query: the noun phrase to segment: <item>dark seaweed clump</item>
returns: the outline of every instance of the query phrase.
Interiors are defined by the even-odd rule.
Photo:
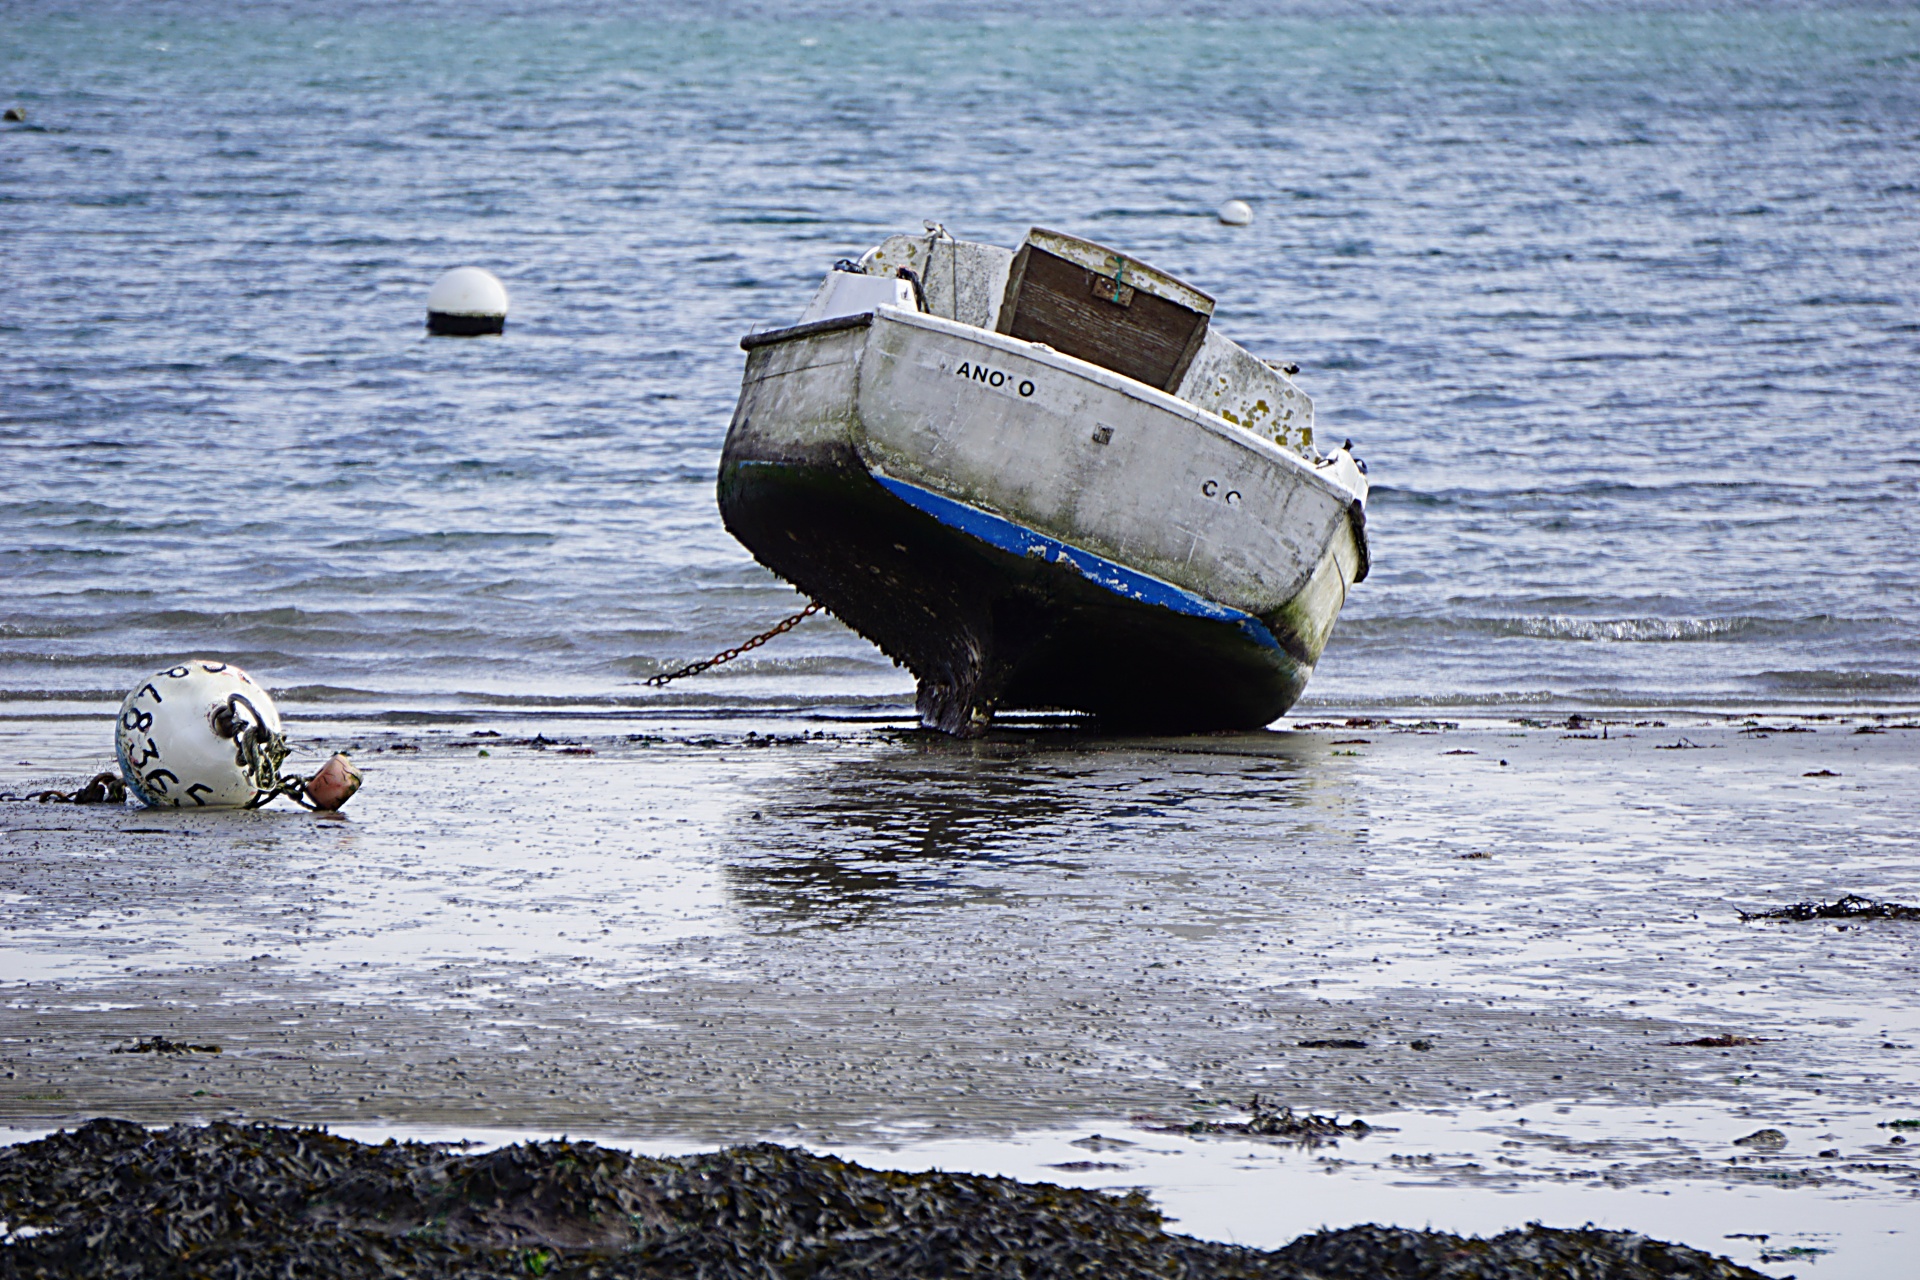
[[[300,1277],[304,1280],[569,1277],[748,1279],[976,1277],[1262,1277],[1274,1280],[1480,1280],[1554,1277],[1558,1280],[1763,1280],[1756,1272],[1691,1249],[1618,1232],[1527,1227],[1488,1240],[1376,1227],[1317,1233],[1270,1253],[1172,1235],[1142,1194],[1112,1195],[975,1175],[886,1173],[769,1144],[672,1159],[639,1158],[584,1142],[532,1143],[471,1155],[443,1145],[356,1143],[318,1130],[218,1123],[152,1132],[129,1122],[105,1119],[0,1152],[0,1211],[15,1234],[0,1246],[0,1277],[199,1278]]]
[[[1324,1143],[1337,1143],[1338,1138],[1362,1138],[1374,1130],[1360,1118],[1344,1123],[1333,1117],[1310,1113],[1296,1114],[1290,1106],[1272,1104],[1256,1094],[1251,1102],[1249,1119],[1245,1121],[1198,1120],[1181,1125],[1149,1126],[1160,1132],[1200,1134],[1233,1134],[1274,1138],[1308,1147],[1316,1147]]]
[[[1848,895],[1835,902],[1804,902],[1762,911],[1739,913],[1742,921],[1766,919],[1796,921],[1839,919],[1875,919],[1920,920],[1920,907],[1894,903],[1883,903],[1856,895]]]
[[[217,1054],[222,1052],[221,1046],[212,1044],[195,1044],[173,1041],[163,1036],[155,1035],[139,1041],[132,1045],[116,1047],[109,1051],[114,1054],[148,1054],[177,1055],[191,1053]]]

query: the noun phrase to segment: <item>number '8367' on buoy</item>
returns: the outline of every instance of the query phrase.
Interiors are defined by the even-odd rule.
[[[116,755],[129,789],[148,807],[256,807],[272,798],[280,788],[279,767],[287,752],[279,715],[270,696],[241,669],[228,663],[196,659],[159,671],[130,693],[122,704],[116,730]]]

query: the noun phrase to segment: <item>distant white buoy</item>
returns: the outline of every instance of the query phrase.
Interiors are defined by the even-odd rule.
[[[459,267],[446,272],[430,290],[427,301],[427,327],[430,333],[451,336],[476,336],[503,332],[509,304],[508,294],[501,282],[491,272],[475,267]]]
[[[279,715],[271,697],[238,666],[197,658],[156,673],[123,700],[116,732],[116,754],[129,789],[148,807],[242,808],[279,783],[278,768],[286,753]]]
[[[1249,225],[1253,219],[1253,210],[1246,201],[1238,199],[1230,199],[1219,206],[1217,213],[1218,220],[1223,224],[1231,226],[1242,226]]]

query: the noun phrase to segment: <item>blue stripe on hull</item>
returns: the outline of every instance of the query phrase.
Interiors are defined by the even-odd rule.
[[[1070,566],[1088,580],[1124,598],[1181,614],[1235,624],[1251,640],[1262,647],[1276,650],[1281,647],[1267,626],[1254,615],[1222,605],[1164,581],[1040,533],[986,511],[874,471],[874,479],[896,497],[946,525],[1014,555]]]

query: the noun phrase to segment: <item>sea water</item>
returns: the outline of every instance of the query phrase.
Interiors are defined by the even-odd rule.
[[[832,261],[933,218],[960,236],[1012,245],[1037,224],[1117,245],[1213,293],[1222,331],[1300,370],[1327,446],[1349,437],[1372,468],[1373,575],[1354,591],[1311,687],[1309,704],[1910,705],[1920,696],[1920,235],[1920,16],[1909,6],[1256,3],[1196,7],[848,2],[823,7],[561,3],[12,3],[0,34],[0,93],[27,118],[0,128],[0,699],[17,703],[116,696],[154,666],[198,653],[239,661],[294,702],[375,708],[682,703],[902,705],[912,685],[879,651],[829,619],[814,619],[727,670],[656,693],[642,679],[763,630],[801,602],[725,533],[714,505],[715,470],[750,331],[792,322]],[[424,334],[424,294],[442,270],[470,262],[497,272],[514,298],[504,337],[453,341]],[[1211,211],[1232,196],[1254,205],[1253,226],[1219,226]]]

